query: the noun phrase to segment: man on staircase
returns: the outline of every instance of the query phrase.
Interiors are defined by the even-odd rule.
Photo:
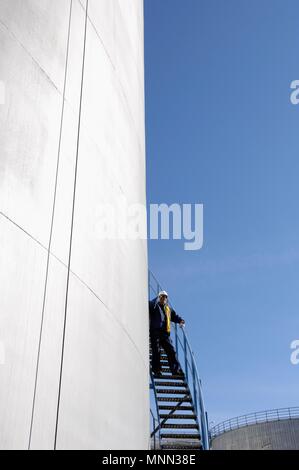
[[[185,322],[168,304],[168,295],[166,291],[161,291],[156,298],[149,301],[150,339],[151,337],[152,359],[152,371],[155,377],[162,377],[160,359],[160,345],[164,349],[167,355],[171,371],[173,375],[184,375],[182,370],[181,370],[177,359],[176,352],[173,346],[170,336],[171,326],[171,322],[178,323],[182,328],[185,324]]]

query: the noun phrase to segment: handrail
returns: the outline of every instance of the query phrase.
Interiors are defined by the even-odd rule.
[[[266,410],[259,412],[246,414],[226,420],[218,424],[210,429],[210,435],[212,439],[224,433],[232,430],[237,429],[251,425],[268,422],[278,421],[282,420],[299,419],[299,407],[289,407],[287,408],[282,408]]]
[[[207,417],[204,401],[201,381],[199,375],[193,351],[191,347],[190,342],[184,328],[179,328],[175,324],[175,342],[181,346],[184,354],[183,358],[184,360],[184,369],[186,380],[194,402],[197,419],[201,431],[203,450],[209,450],[209,437]],[[183,338],[183,342],[179,337],[179,330],[181,333]],[[188,358],[188,353],[189,351],[190,358]],[[177,353],[179,353],[179,349],[177,349]],[[191,376],[188,374],[190,370]]]
[[[197,424],[198,424],[202,438],[202,446],[204,450],[209,450],[209,436],[207,414],[205,408],[201,381],[199,377],[198,369],[196,363],[194,353],[192,349],[187,335],[184,328],[178,328],[176,323],[174,330],[174,343],[177,355],[181,366],[185,374],[186,381],[192,397],[195,408]],[[150,297],[157,296],[158,292],[163,289],[151,271],[149,271],[149,293]],[[156,400],[156,393],[154,381],[151,376],[154,392]],[[159,411],[157,407],[157,415],[159,418]],[[182,361],[180,358],[182,353]],[[161,424],[159,420],[159,425]]]

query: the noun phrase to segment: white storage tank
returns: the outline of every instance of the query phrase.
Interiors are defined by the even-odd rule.
[[[0,449],[145,449],[149,447],[148,354],[147,241],[122,239],[102,240],[96,232],[101,203],[117,204],[121,200],[146,205],[145,172],[144,85],[143,0],[0,0],[0,77],[2,98],[0,105],[0,288]]]
[[[211,429],[211,446],[213,450],[299,450],[299,407],[293,407],[291,408],[283,408],[264,411],[241,416],[223,422]]]

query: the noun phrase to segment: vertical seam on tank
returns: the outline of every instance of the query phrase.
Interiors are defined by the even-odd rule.
[[[87,35],[88,13],[89,0],[86,0],[86,8],[85,21],[84,38],[83,57],[81,81],[80,101],[79,110],[79,117],[77,139],[76,160],[73,193],[73,201],[72,212],[71,227],[69,249],[68,269],[67,278],[65,301],[64,323],[63,328],[63,334],[61,352],[61,356],[60,373],[57,406],[56,421],[54,445],[54,450],[56,450],[57,446],[58,429],[59,419],[60,405],[62,382],[62,378],[64,359],[65,341],[67,320],[68,300],[70,276],[70,272],[72,251],[73,234],[75,209],[77,182],[78,168],[81,128],[82,107],[84,83],[85,67],[86,49]]]
[[[52,211],[50,232],[47,256],[47,261],[45,279],[42,310],[42,315],[40,329],[38,349],[36,367],[32,408],[29,437],[28,449],[30,450],[32,437],[33,426],[36,396],[38,377],[39,368],[42,337],[44,322],[45,307],[47,291],[50,257],[55,213],[59,170],[61,150],[62,134],[64,116],[65,104],[66,85],[67,81],[68,63],[69,56],[70,36],[72,14],[73,0],[70,0],[67,45],[65,66],[64,81],[62,104],[59,139],[57,160],[56,169],[54,191]]]

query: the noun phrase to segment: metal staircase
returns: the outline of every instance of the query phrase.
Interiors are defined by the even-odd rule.
[[[168,366],[168,362],[167,355],[161,350],[162,378],[151,377],[153,386],[155,393],[160,423],[152,433],[159,431],[160,442],[159,449],[190,449],[198,450],[202,449],[201,438],[199,430],[199,425],[192,398],[192,396],[185,378],[181,376],[174,376],[169,374],[170,370]]]
[[[152,440],[152,449],[170,450],[174,449],[209,450],[209,442],[207,416],[204,405],[202,389],[193,353],[185,331],[175,325],[173,333],[173,341],[181,368],[184,372],[184,375],[173,376],[170,370],[166,353],[161,347],[160,352],[162,377],[157,377],[151,374],[152,408],[151,406],[152,426],[151,436]],[[149,271],[149,292],[152,299],[162,289],[155,277]],[[150,350],[150,362],[151,360],[151,348]]]

